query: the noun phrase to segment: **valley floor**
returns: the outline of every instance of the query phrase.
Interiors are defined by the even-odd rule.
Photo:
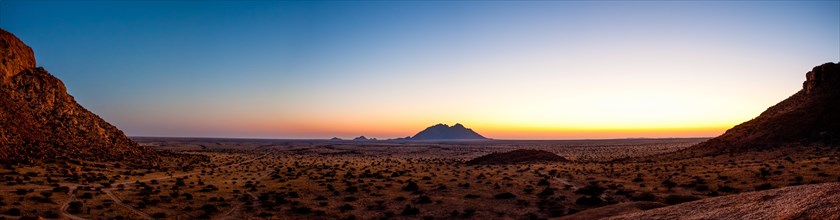
[[[29,166],[6,166],[0,169],[0,210],[1,218],[13,219],[23,216],[70,219],[197,219],[239,219],[262,218],[285,219],[333,219],[428,218],[520,219],[560,217],[611,204],[635,201],[649,201],[669,205],[711,197],[797,185],[840,181],[840,151],[836,148],[809,147],[677,160],[659,159],[653,160],[637,159],[680,150],[705,139],[643,139],[564,141],[501,141],[430,143],[169,138],[134,138],[140,143],[154,148],[209,156],[209,163],[193,164],[174,159],[154,169],[135,170],[118,163],[94,163],[83,161],[62,161]],[[464,161],[493,152],[503,152],[515,149],[541,149],[569,158],[573,162],[547,162],[524,164],[467,166]]]

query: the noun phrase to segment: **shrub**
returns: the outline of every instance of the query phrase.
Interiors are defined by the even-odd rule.
[[[166,214],[164,213],[159,212],[155,213],[151,215],[153,218],[160,219],[166,218]]]
[[[416,204],[428,204],[432,203],[432,199],[431,201],[430,197],[426,196],[420,196],[417,201]]]
[[[312,209],[308,207],[294,207],[293,206],[292,211],[298,214],[308,214],[312,213]]]
[[[72,214],[76,214],[81,212],[81,208],[83,207],[83,203],[82,203],[78,201],[73,201],[68,204],[68,212]]]
[[[586,195],[594,197],[598,196],[603,193],[606,189],[597,185],[593,184],[592,184],[585,187],[579,189],[574,192],[578,194]]]
[[[726,185],[722,185],[724,186],[719,186],[717,191],[729,193],[739,192],[740,191],[736,188],[733,188],[733,187]]]
[[[18,195],[26,195],[28,192],[28,190],[24,189],[18,189],[14,192]]]
[[[43,217],[50,219],[57,219],[61,217],[61,216],[58,212],[51,210],[47,210],[49,211],[44,212]]]
[[[402,215],[407,216],[416,215],[420,213],[420,211],[418,208],[410,206],[411,205],[406,205],[402,212]]]
[[[667,179],[661,183],[662,186],[667,188],[669,191],[678,184],[674,182],[669,179]]]
[[[642,193],[641,193],[637,196],[633,197],[632,200],[637,201],[654,201],[657,199],[656,195],[653,194],[649,192],[644,192]]]
[[[89,192],[87,192],[83,193],[80,197],[79,195],[79,198],[86,199],[91,199],[93,198],[93,194]]]
[[[673,205],[681,203],[693,201],[701,199],[700,197],[689,195],[680,195],[672,194],[665,197],[664,201],[666,204]]]
[[[513,194],[508,192],[504,192],[506,193],[501,193],[494,196],[495,199],[511,199],[516,198],[516,195]]]
[[[596,196],[584,196],[576,200],[576,204],[584,206],[598,206],[602,204],[604,202],[603,201],[600,197]]]
[[[17,208],[11,208],[9,209],[8,209],[6,213],[9,215],[14,216],[19,216],[21,214],[21,210]]]
[[[404,187],[403,188],[404,191],[417,191],[419,190],[419,186],[415,182],[411,181],[408,181],[407,185]]]
[[[762,190],[772,189],[774,187],[769,183],[765,183],[757,186],[755,186],[755,190],[759,191]]]
[[[550,188],[549,188],[544,189],[544,190],[537,194],[538,196],[543,197],[551,196],[555,194],[555,192],[554,190]]]
[[[348,204],[345,204],[341,206],[340,205],[339,209],[342,213],[343,212],[354,210],[354,207],[352,205]]]
[[[205,204],[207,205],[203,205],[200,209],[209,214],[211,214],[219,211],[219,210],[215,205],[209,204]]]

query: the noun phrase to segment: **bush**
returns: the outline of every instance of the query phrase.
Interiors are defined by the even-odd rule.
[[[18,189],[14,192],[18,195],[26,195],[28,192],[28,190],[24,189]]]
[[[160,219],[166,218],[166,214],[164,213],[159,212],[155,213],[151,215],[153,218]]]
[[[772,185],[768,183],[765,183],[757,186],[755,186],[755,190],[757,191],[771,189],[774,187]]]
[[[344,205],[339,207],[339,209],[342,213],[343,212],[354,210],[354,207],[352,205],[348,204],[344,204]]]
[[[657,196],[649,192],[644,192],[634,197],[633,196],[632,200],[637,201],[655,201],[657,198]]]
[[[594,197],[598,196],[604,192],[607,189],[594,184],[592,184],[585,187],[579,189],[574,192],[578,194],[586,195]]]
[[[673,205],[681,203],[693,201],[701,199],[700,197],[689,195],[680,195],[672,194],[665,197],[664,201],[666,204]]]
[[[660,184],[664,187],[668,188],[669,191],[678,184],[674,182],[669,179],[668,179],[664,181]]]
[[[594,196],[585,196],[576,200],[576,204],[584,206],[598,206],[602,204],[604,202],[603,201],[600,197]]]
[[[409,206],[411,205],[406,205],[402,212],[402,215],[407,216],[416,215],[420,213],[419,209],[415,207]]]
[[[82,203],[78,201],[73,201],[68,204],[68,212],[72,214],[76,214],[81,212],[81,208],[83,207],[83,203]]]
[[[426,196],[420,196],[416,203],[417,204],[428,204],[432,203],[432,199],[431,201],[430,197]]]
[[[61,217],[61,216],[58,212],[51,210],[47,210],[43,215],[43,217],[50,219],[57,219]]]
[[[17,216],[21,215],[21,210],[17,208],[12,208],[8,209],[6,213],[8,214],[6,215]]]
[[[513,194],[508,192],[504,192],[506,193],[501,193],[494,196],[495,199],[511,199],[516,198],[516,195]]]
[[[544,190],[537,194],[538,196],[543,197],[551,196],[555,194],[555,192],[554,190],[550,188],[549,188],[544,189]]]
[[[740,191],[737,188],[731,187],[727,185],[722,185],[724,186],[719,186],[717,191],[729,193],[735,193]]]
[[[312,209],[308,207],[294,207],[293,206],[292,211],[298,214],[308,214],[312,213]]]
[[[408,181],[407,185],[404,187],[403,188],[404,191],[417,191],[419,190],[419,186],[415,182],[411,181]]]
[[[79,198],[86,199],[91,199],[93,198],[93,194],[89,192],[87,192],[83,193],[80,197],[79,195]]]
[[[201,208],[204,212],[209,213],[214,213],[219,211],[219,209],[215,206],[211,204],[207,204],[201,207]]]

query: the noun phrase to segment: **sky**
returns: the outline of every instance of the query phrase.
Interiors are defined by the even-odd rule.
[[[361,135],[380,138],[406,137],[436,123],[463,124],[488,137],[499,139],[574,139],[660,137],[714,137],[800,90],[805,73],[818,64],[840,61],[840,1],[549,1],[454,1],[336,1],[312,2],[250,1],[0,1],[0,27],[17,35],[35,51],[38,64],[62,80],[79,103],[132,136],[240,137],[245,138],[350,138]]]

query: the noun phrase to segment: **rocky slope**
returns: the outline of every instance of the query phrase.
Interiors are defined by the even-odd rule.
[[[561,162],[568,161],[567,159],[550,152],[539,150],[534,150],[521,149],[508,152],[500,153],[493,153],[476,158],[466,162],[467,165],[486,165],[509,164],[517,163],[540,162]]]
[[[410,140],[482,140],[487,139],[471,129],[467,128],[460,124],[456,124],[452,126],[449,126],[445,124],[438,124],[427,128],[413,136]]]
[[[627,202],[604,206],[585,210],[574,214],[553,219],[560,220],[587,220],[602,219],[604,218],[622,215],[663,207],[668,205],[663,203],[646,201],[637,201],[633,202]]]
[[[706,155],[765,149],[783,146],[818,145],[837,146],[840,142],[840,64],[834,63],[828,63],[815,67],[806,74],[806,81],[802,84],[804,88],[787,99],[769,108],[757,117],[734,127],[730,129],[720,136],[694,146],[683,151],[695,155]]]
[[[156,156],[155,152],[145,147],[141,147],[125,136],[123,132],[80,105],[67,92],[63,83],[42,68],[36,66],[33,50],[12,34],[0,28],[0,96],[0,163],[34,162],[49,158],[69,158],[98,161],[134,161],[141,162],[153,160]]]
[[[825,183],[819,184],[787,187],[771,190],[745,193],[706,199],[617,216],[608,219],[840,219],[840,183]]]

